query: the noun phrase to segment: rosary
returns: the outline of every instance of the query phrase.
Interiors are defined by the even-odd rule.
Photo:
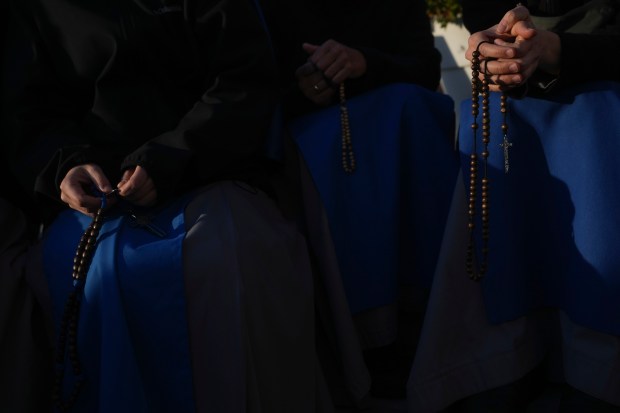
[[[67,299],[61,321],[55,357],[56,367],[55,379],[53,385],[53,402],[57,409],[64,412],[70,410],[75,403],[80,392],[86,381],[78,353],[78,331],[80,308],[87,276],[96,247],[98,238],[104,219],[104,212],[106,211],[109,198],[118,194],[118,188],[108,193],[98,193],[102,203],[79,241],[73,261],[72,279],[74,287]],[[129,226],[145,230],[155,236],[161,238],[166,237],[166,231],[158,227],[151,222],[151,216],[137,213],[131,208],[125,208]],[[65,398],[63,392],[63,383],[65,376],[65,367],[70,364],[75,380],[72,387]]]
[[[478,281],[484,277],[488,269],[490,208],[489,203],[490,184],[488,176],[488,164],[490,136],[490,121],[489,102],[490,94],[489,89],[490,77],[485,63],[482,80],[478,77],[481,72],[480,45],[491,42],[485,41],[479,43],[472,55],[471,65],[472,73],[472,108],[473,122],[471,126],[473,141],[472,152],[470,156],[470,175],[468,201],[468,222],[469,240],[466,257],[466,270],[471,280]],[[481,260],[477,270],[474,265],[474,237],[476,216],[479,157],[477,150],[477,132],[479,128],[478,119],[480,104],[480,96],[482,96],[482,150],[480,154],[482,161],[482,176],[480,180],[481,195],[480,200],[480,209],[482,228],[482,237]],[[503,92],[500,99],[500,110],[502,114],[502,124],[503,142],[499,146],[503,148],[504,160],[504,172],[508,174],[509,166],[508,150],[512,145],[507,136],[508,129],[507,122],[507,95]]]
[[[356,162],[352,144],[348,109],[346,103],[345,86],[342,82],[339,87],[339,102],[342,138],[342,165],[345,172],[351,175],[355,170],[356,166]]]
[[[87,274],[94,253],[97,240],[103,221],[103,213],[107,206],[107,199],[118,192],[117,189],[107,194],[101,194],[101,204],[90,224],[80,239],[74,258],[72,275],[74,288],[69,295],[62,315],[55,361],[57,365],[55,378],[53,386],[53,402],[60,411],[67,411],[73,406],[85,382],[80,361],[78,355],[77,337],[80,306]],[[75,378],[73,386],[67,397],[63,398],[62,385],[65,373],[65,356],[69,359]]]

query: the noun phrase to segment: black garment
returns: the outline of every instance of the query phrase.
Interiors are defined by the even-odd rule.
[[[41,284],[32,286],[32,281],[41,270],[40,248],[31,244],[29,223],[27,218],[20,210],[0,196],[0,308],[0,411],[27,413],[51,412],[51,392],[53,381],[52,327],[45,298],[46,291],[41,288]]]
[[[11,156],[10,151],[7,145],[15,134],[15,99],[22,92],[24,80],[24,65],[32,58],[29,45],[20,26],[11,14],[7,3],[3,3],[0,10],[0,30],[2,34],[0,72],[0,135],[3,141],[3,148],[0,152],[0,197],[17,207],[26,215],[29,221],[37,222],[38,212],[31,194],[31,188],[27,191],[19,185],[18,180],[9,167]]]
[[[12,2],[31,34],[35,56],[23,100],[19,136],[12,158],[25,186],[31,187],[37,175],[36,191],[52,197],[58,197],[58,185],[71,166],[91,162],[100,164],[113,185],[117,182],[122,170],[138,165],[143,166],[154,180],[160,199],[223,178],[252,178],[263,166],[262,155],[265,135],[277,97],[276,72],[266,32],[251,0],[160,2],[156,0],[135,0],[116,2],[101,0],[82,2],[67,0],[17,0]]]
[[[561,72],[559,77],[562,85],[568,85],[590,81],[607,80],[620,81],[620,34],[595,34],[589,35],[585,34],[559,33],[562,45],[561,58]],[[585,50],[592,59],[586,59]]]
[[[504,14],[515,7],[517,2],[506,0],[460,0],[463,13],[463,22],[466,28],[472,33],[484,30],[496,24],[500,21]],[[537,15],[561,15],[574,8],[584,4],[587,0],[531,0],[521,2],[527,6],[531,13]]]
[[[615,1],[617,13],[615,19],[595,34],[558,33],[561,41],[561,70],[556,87],[568,86],[583,82],[605,80],[620,81],[620,2]],[[514,2],[503,0],[461,0],[463,11],[463,21],[467,29],[472,33],[492,27],[500,21],[504,14],[515,6]],[[558,15],[564,14],[573,8],[584,4],[587,0],[569,0],[571,1],[556,2],[557,6],[555,9]],[[530,8],[533,14],[537,14],[540,8]],[[539,74],[533,76],[534,83]],[[585,49],[590,57],[586,58]]]
[[[414,83],[435,91],[439,84],[441,55],[434,47],[434,41],[429,20],[426,14],[426,3],[422,0],[260,0],[269,26],[280,68],[280,75],[287,94],[286,108],[294,115],[317,108],[298,90],[294,74],[296,69],[307,61],[308,56],[302,49],[302,43],[306,42],[319,45],[330,39],[361,51],[367,62],[367,73],[360,78],[347,80],[347,92],[352,96],[382,85],[397,82]]]

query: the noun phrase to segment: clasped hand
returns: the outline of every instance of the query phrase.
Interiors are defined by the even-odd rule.
[[[478,48],[481,60],[487,59],[481,66],[481,79],[486,73],[490,81],[490,90],[495,91],[505,90],[519,86],[528,80],[537,69],[541,69],[555,75],[559,70],[559,63],[560,43],[557,34],[544,30],[537,30],[534,26],[527,8],[523,6],[518,6],[505,14],[501,21],[496,25],[486,30],[474,33],[469,37],[466,58],[471,61],[473,51]]]
[[[73,209],[92,216],[101,207],[101,199],[89,193],[89,189],[94,185],[103,193],[112,192],[113,188],[108,179],[97,164],[85,164],[71,168],[60,184],[61,200],[67,204]],[[157,201],[157,192],[153,181],[145,169],[139,166],[125,170],[121,180],[117,185],[119,196],[136,205],[143,206],[151,206]],[[110,199],[110,204],[114,203],[115,199]]]
[[[308,61],[297,69],[295,74],[297,79],[299,88],[305,96],[316,104],[323,106],[331,104],[336,93],[338,85],[349,78],[358,78],[365,74],[367,66],[365,57],[360,51],[346,46],[334,40],[329,39],[321,45],[314,45],[306,42],[301,46],[308,55]]]

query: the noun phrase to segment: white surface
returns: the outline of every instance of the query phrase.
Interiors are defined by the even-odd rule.
[[[469,36],[469,32],[461,25],[452,23],[443,28],[439,24],[433,23],[433,32],[435,39],[435,46],[440,52],[442,56],[442,61],[441,68],[442,72],[441,85],[443,92],[452,97],[455,103],[456,118],[458,123],[460,103],[465,99],[469,98],[471,93],[470,84],[470,63],[465,58],[465,53]]]

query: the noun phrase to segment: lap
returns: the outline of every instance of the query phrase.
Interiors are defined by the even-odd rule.
[[[437,411],[462,398],[517,381],[547,358],[554,358],[550,372],[551,379],[562,380],[587,394],[619,406],[620,382],[620,338],[579,325],[558,309],[541,309],[507,322],[497,323],[490,322],[484,302],[482,285],[469,280],[465,270],[465,247],[467,243],[467,219],[466,200],[461,183],[457,183],[447,226],[450,230],[445,237],[430,299],[421,339],[409,382],[410,407],[417,411]]]
[[[77,342],[93,347],[89,351],[94,359],[91,368],[97,371],[96,360],[126,358],[134,372],[114,382],[107,380],[104,370],[92,372],[101,383],[98,396],[85,392],[83,396],[101,400],[95,410],[113,408],[102,392],[116,393],[127,387],[142,389],[144,400],[131,396],[135,406],[157,404],[162,410],[189,396],[195,403],[178,403],[175,410],[218,411],[284,411],[314,410],[317,380],[314,347],[313,295],[311,274],[303,238],[292,223],[285,220],[274,201],[259,190],[240,182],[225,181],[211,185],[154,212],[153,222],[168,233],[165,238],[158,238],[125,223],[123,216],[116,225],[113,220],[103,225],[85,288],[86,297],[91,297],[80,311],[81,326],[100,342],[95,344],[92,338]],[[60,274],[48,275],[49,280],[70,278],[70,270]],[[56,294],[56,307],[64,305],[63,294]],[[179,383],[188,388],[173,395]],[[111,349],[117,350],[115,354],[102,354]],[[156,389],[169,388],[165,395]],[[110,257],[105,254],[111,244]]]
[[[198,411],[241,411],[246,404],[261,405],[264,411],[298,411],[312,408],[315,389],[314,322],[313,287],[305,241],[294,224],[283,217],[274,201],[261,191],[241,182],[225,182],[202,190],[189,203],[185,212],[187,233],[183,246],[183,258],[188,309],[190,339],[193,359],[195,388],[210,389],[209,393],[196,391]],[[304,407],[299,403],[304,399],[308,405]]]

